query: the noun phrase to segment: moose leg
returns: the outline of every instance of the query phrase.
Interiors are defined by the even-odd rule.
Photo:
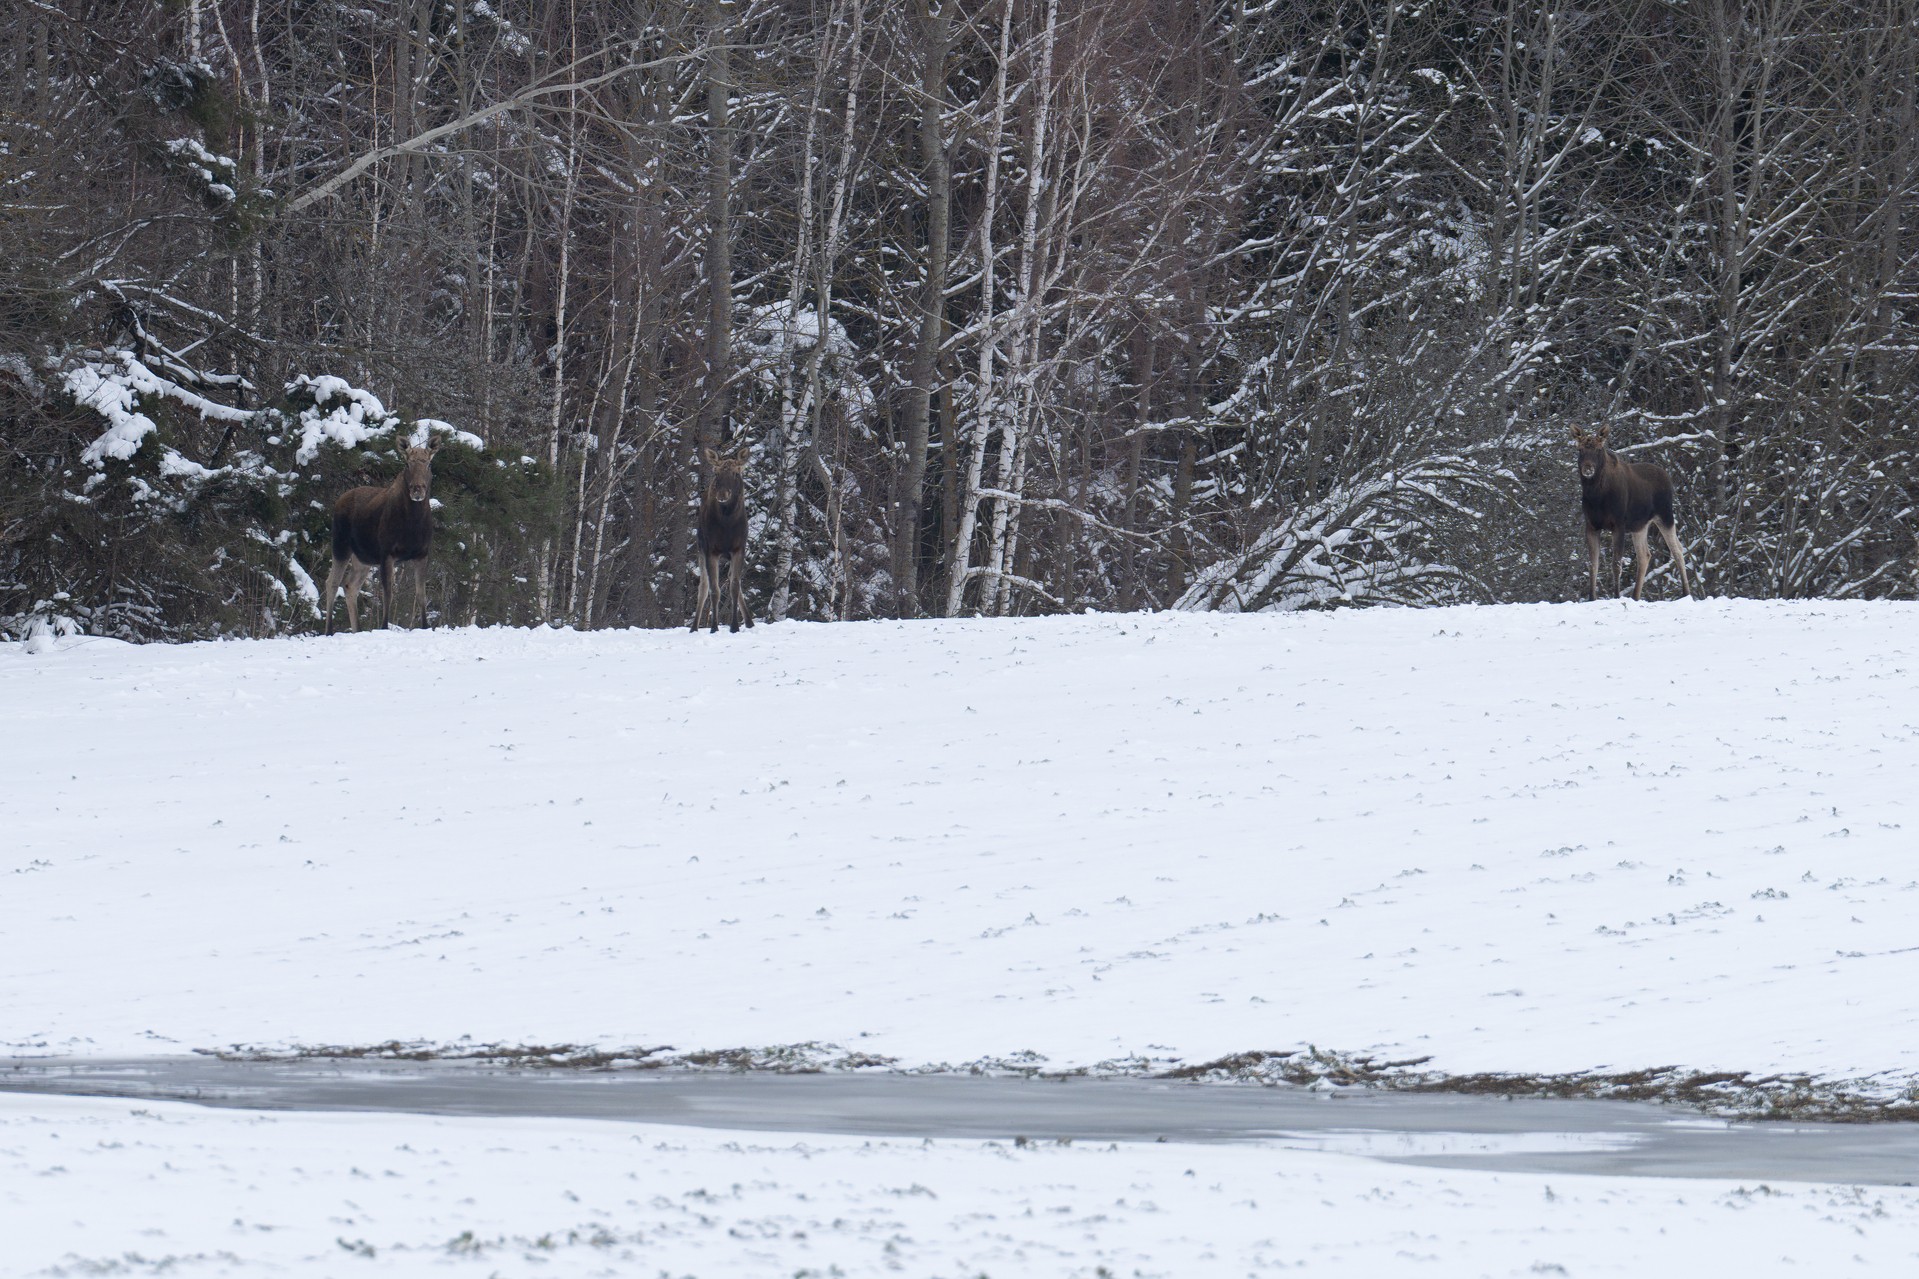
[[[729,633],[737,633],[740,628],[739,587],[739,576],[743,557],[735,553],[729,553],[723,560],[723,575],[722,595],[726,600],[729,612]]]
[[[381,602],[382,606],[381,619],[381,629],[389,628],[392,618],[395,588],[395,576],[398,566],[393,556],[389,555],[383,558],[380,568]]]
[[[1611,541],[1611,562],[1613,585],[1612,596],[1618,599],[1622,588],[1623,558],[1627,543],[1627,534],[1623,528],[1616,528]]]
[[[711,594],[709,575],[709,558],[702,549],[699,553],[699,585],[697,595],[695,614],[689,625],[689,632],[697,631]]]
[[[427,624],[427,561],[423,558],[412,562],[412,575],[414,586],[414,595],[417,608],[413,611],[416,621],[412,624],[416,628],[424,629]]]
[[[346,564],[345,581],[345,596],[349,631],[357,633],[357,607],[367,577],[371,570],[370,566],[350,557]]]
[[[1586,529],[1586,540],[1589,553],[1590,573],[1590,598],[1596,601],[1598,597],[1599,583],[1599,571],[1601,556],[1602,538],[1599,531],[1588,525]]]
[[[331,635],[337,592],[347,572],[346,562],[341,560],[333,560],[327,576],[325,590],[322,597],[321,604],[323,615],[323,634]]]
[[[752,629],[753,619],[744,601],[743,590],[744,550],[733,555],[733,586],[735,601],[735,631],[739,620],[743,619],[746,627]]]
[[[1643,586],[1650,559],[1647,527],[1642,527],[1631,534],[1636,569],[1634,600],[1643,600]]]
[[[705,558],[705,575],[710,587],[704,592],[709,598],[709,633],[716,634],[719,628],[723,564],[722,558],[716,553],[708,553]]]
[[[1668,521],[1655,519],[1654,522],[1678,570],[1685,596],[1690,599],[1690,589],[1683,550],[1677,537],[1674,525]]]

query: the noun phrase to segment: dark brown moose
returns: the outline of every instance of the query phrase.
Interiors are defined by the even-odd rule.
[[[1655,464],[1629,462],[1606,448],[1610,427],[1602,426],[1592,433],[1573,426],[1571,434],[1578,447],[1578,462],[1590,563],[1590,597],[1598,599],[1599,567],[1604,536],[1612,536],[1613,592],[1617,597],[1620,586],[1620,559],[1630,536],[1636,561],[1635,599],[1643,599],[1643,585],[1649,565],[1648,524],[1657,528],[1676,566],[1684,592],[1690,597],[1684,554],[1676,534],[1673,512],[1674,488],[1667,471]]]
[[[425,573],[432,532],[431,509],[431,462],[438,449],[414,447],[403,450],[405,467],[388,486],[361,486],[348,490],[334,503],[332,519],[332,563],[323,600],[326,633],[331,633],[336,591],[344,580],[349,630],[357,630],[357,601],[367,575],[377,566],[381,573],[382,627],[392,619],[397,569],[413,564],[419,624],[426,618]]]
[[[699,512],[696,535],[701,575],[695,613],[688,630],[697,631],[704,611],[711,605],[711,633],[717,633],[722,594],[730,595],[733,607],[729,630],[737,634],[742,620],[749,629],[754,625],[742,596],[748,521],[744,489],[744,453],[730,457],[720,457],[710,445],[702,450],[709,474]]]

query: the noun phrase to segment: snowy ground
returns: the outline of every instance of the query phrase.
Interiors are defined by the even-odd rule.
[[[1296,1048],[1423,1057],[1446,1072],[1620,1070],[1672,1064],[1902,1082],[1919,1075],[1912,835],[1919,682],[1913,609],[1904,605],[1612,604],[1277,617],[1083,617],[1000,623],[764,627],[742,634],[445,632],[149,648],[78,639],[41,654],[1,645],[0,1052],[116,1056],[394,1040],[704,1050],[816,1043],[918,1067],[1039,1055],[1052,1068]],[[1456,1172],[1254,1145],[1041,1146],[732,1134],[612,1123],[220,1112],[162,1103],[0,1096],[0,1272],[28,1274],[595,1274],[1232,1275],[1298,1267],[1341,1275],[1910,1273],[1919,1248],[1915,1191]]]
[[[1258,1275],[1631,1277],[1910,1274],[1919,1263],[1919,1190],[1452,1172],[1250,1145],[1052,1145],[819,1138],[575,1121],[452,1119],[408,1116],[255,1114],[167,1104],[0,1096],[0,1272],[39,1276],[288,1274],[328,1279],[383,1275],[739,1277],[914,1276],[924,1279]]]
[[[39,655],[0,645],[0,831],[0,1050],[132,1056],[232,1045],[367,1044],[391,1039],[716,1049],[816,1042],[922,1065],[1040,1053],[1052,1067],[1301,1047],[1432,1058],[1442,1070],[1554,1071],[1667,1065],[1901,1078],[1919,1073],[1914,777],[1919,776],[1919,611],[1901,604],[1622,603],[1269,617],[1093,616],[1008,622],[764,626],[738,635],[465,631],[141,648],[81,639]]]

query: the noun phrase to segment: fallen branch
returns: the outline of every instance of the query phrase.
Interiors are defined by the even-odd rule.
[[[331,196],[380,161],[398,155],[421,151],[440,140],[547,97],[590,90],[628,73],[643,71],[705,57],[706,50],[697,53],[683,54],[625,64],[586,79],[538,85],[504,100],[476,110],[458,119],[429,129],[412,138],[367,152],[338,173],[288,202],[286,212],[298,213]]]

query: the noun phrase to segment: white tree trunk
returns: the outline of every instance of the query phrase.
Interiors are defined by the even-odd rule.
[[[569,95],[568,118],[568,144],[559,231],[559,262],[552,388],[547,456],[549,466],[557,470],[559,465],[565,388],[567,333],[571,259],[570,253],[571,222],[577,187],[578,137],[577,92]],[[538,612],[541,624],[551,621],[554,596],[553,536],[550,531],[542,541],[536,587]]]
[[[779,540],[772,580],[772,594],[768,610],[769,621],[785,620],[790,610],[792,573],[797,551],[798,479],[802,453],[800,446],[801,425],[805,418],[805,406],[796,399],[797,326],[813,232],[814,206],[814,175],[818,136],[818,124],[829,57],[822,57],[814,81],[813,97],[808,107],[799,179],[798,231],[788,289],[779,371],[780,407],[779,425],[780,447],[775,497],[779,520]]]
[[[824,240],[820,252],[815,285],[818,327],[807,380],[807,402],[811,410],[813,447],[828,494],[828,521],[832,560],[829,580],[838,599],[836,614],[841,621],[850,616],[851,578],[844,543],[843,487],[820,453],[825,393],[822,379],[833,297],[834,271],[840,248],[855,151],[855,130],[858,104],[863,12],[860,0],[849,0],[853,15],[850,34],[847,88],[840,151]]]
[[[996,416],[995,245],[992,225],[997,205],[1001,143],[1003,139],[1007,102],[1007,66],[1010,55],[1012,5],[1003,8],[998,47],[993,123],[987,139],[987,164],[981,220],[981,278],[979,374],[971,450],[951,557],[945,616],[958,617],[963,605],[966,586],[971,574],[971,545],[976,529],[985,453]]]
[[[1046,143],[1052,105],[1052,79],[1057,27],[1058,0],[1048,0],[1046,23],[1042,37],[1034,126],[1029,137],[1027,188],[1021,235],[1021,254],[1015,352],[1020,363],[1013,375],[1019,388],[1016,412],[1003,414],[998,487],[1003,495],[995,498],[989,568],[982,596],[982,611],[1002,616],[1011,598],[1005,575],[1011,570],[1009,551],[1017,535],[1013,531],[1024,482],[1025,429],[1032,405],[1039,360],[1041,320],[1038,293],[1042,290],[1039,258],[1044,249],[1041,239],[1041,201],[1045,188]]]

